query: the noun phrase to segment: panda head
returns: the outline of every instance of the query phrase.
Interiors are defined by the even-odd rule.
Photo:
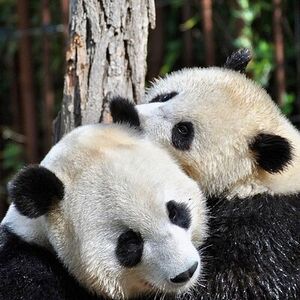
[[[115,299],[131,297],[151,292],[174,293],[185,292],[195,284],[203,266],[197,249],[202,242],[206,232],[206,213],[204,199],[195,182],[186,176],[165,152],[145,139],[128,130],[124,130],[117,126],[88,125],[77,129],[66,136],[56,145],[51,150],[39,166],[31,166],[24,169],[17,175],[10,185],[10,194],[17,212],[29,219],[42,219],[47,238],[58,256],[73,276],[84,286],[98,295],[111,297]]]
[[[192,178],[199,182],[204,192],[208,195],[225,194],[243,196],[267,191],[277,193],[300,191],[300,182],[291,179],[291,173],[300,172],[297,144],[300,146],[300,137],[298,133],[281,113],[267,93],[260,87],[240,72],[245,66],[250,57],[241,56],[246,52],[239,52],[228,59],[225,68],[214,67],[185,69],[172,73],[161,79],[156,80],[148,90],[144,102],[148,104],[137,105],[136,110],[139,120],[141,130],[154,140],[168,149]],[[112,104],[112,113],[113,117],[119,99]],[[114,119],[118,120],[119,111]]]

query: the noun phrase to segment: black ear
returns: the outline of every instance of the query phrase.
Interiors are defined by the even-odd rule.
[[[133,127],[138,127],[140,126],[140,122],[139,118],[138,113],[133,102],[132,102],[127,99],[120,97],[116,97],[111,100],[110,105],[110,109],[112,117],[114,123],[125,123]]]
[[[266,171],[270,173],[276,173],[284,170],[285,167],[291,162],[292,158],[292,146],[286,138],[277,135],[269,134],[264,134],[262,133],[257,135],[250,145],[250,149],[255,152],[256,161],[259,166]]]
[[[226,62],[224,66],[225,68],[230,69],[244,73],[246,68],[248,64],[252,58],[252,54],[250,50],[246,48],[244,48],[238,50],[232,54],[230,55],[232,56],[227,57]]]
[[[64,193],[64,185],[56,176],[56,175],[49,170],[41,166],[30,166],[21,170],[10,183],[8,189],[9,194],[17,209],[20,213],[30,218],[36,218],[46,213],[49,209],[51,205],[60,200],[63,199]]]

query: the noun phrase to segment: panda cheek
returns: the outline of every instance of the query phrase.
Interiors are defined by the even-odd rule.
[[[140,234],[135,232],[131,230],[128,230],[120,235],[117,242],[117,245],[115,253],[118,261],[119,261],[120,265],[127,268],[131,268],[137,265],[141,262],[143,251],[144,246],[144,242]]]

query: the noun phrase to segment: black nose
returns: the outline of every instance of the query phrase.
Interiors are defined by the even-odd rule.
[[[196,262],[192,265],[191,269],[190,267],[187,271],[181,273],[175,277],[170,279],[171,282],[176,283],[183,283],[187,281],[192,277],[196,270],[198,266],[198,262]]]

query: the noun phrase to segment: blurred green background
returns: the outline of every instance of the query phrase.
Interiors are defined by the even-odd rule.
[[[156,0],[157,20],[155,30],[151,31],[149,38],[147,81],[183,67],[217,65],[223,65],[228,55],[238,48],[245,47],[251,48],[255,56],[248,68],[248,75],[265,87],[284,112],[297,127],[300,123],[300,0],[176,0]],[[1,72],[0,89],[0,220],[7,207],[6,185],[9,179],[23,164],[39,162],[51,146],[52,121],[58,112],[63,92],[64,59],[68,35],[68,0],[43,0],[39,1],[19,0],[0,0],[0,68]]]

